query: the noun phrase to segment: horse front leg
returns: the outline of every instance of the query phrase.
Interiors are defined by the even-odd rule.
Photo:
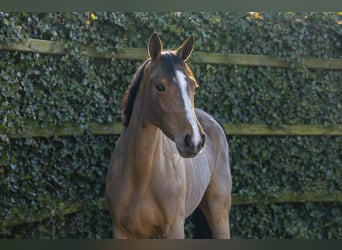
[[[212,233],[213,238],[216,239],[230,239],[229,216],[230,209],[231,205],[231,198],[229,195],[226,202],[217,201],[216,199],[210,199],[211,197],[207,198],[206,196],[207,200],[203,200],[200,205],[206,218]]]
[[[169,227],[169,229],[164,233],[163,238],[172,239],[184,239],[184,221],[185,220],[181,219],[179,220]]]
[[[130,237],[121,230],[120,229],[119,227],[115,226],[115,224],[113,225],[113,229],[112,233],[113,239],[133,239],[133,237]]]
[[[229,216],[231,205],[231,192],[221,191],[226,189],[218,189],[219,186],[214,184],[206,193],[201,202],[200,206],[205,216],[211,230],[212,235],[214,239],[230,239]]]

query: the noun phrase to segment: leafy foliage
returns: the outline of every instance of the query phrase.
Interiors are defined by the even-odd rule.
[[[342,58],[342,35],[341,16],[331,13],[189,13],[8,13],[0,12],[0,46],[17,42],[25,38],[35,38],[62,42],[69,53],[62,56],[43,55],[36,53],[28,54],[0,50],[0,132],[0,189],[0,221],[9,221],[38,217],[41,210],[54,211],[60,202],[83,202],[88,209],[69,216],[58,215],[35,223],[0,229],[0,238],[110,238],[111,222],[107,211],[99,210],[95,203],[96,198],[103,197],[106,169],[117,137],[108,136],[95,136],[89,133],[82,136],[8,139],[6,131],[20,131],[25,127],[38,123],[42,128],[48,124],[61,125],[69,122],[78,123],[80,127],[87,128],[90,122],[107,123],[121,120],[120,101],[135,71],[141,62],[105,59],[88,58],[84,53],[87,47],[94,47],[98,52],[107,53],[129,47],[145,48],[150,34],[156,30],[161,36],[166,48],[177,48],[184,39],[192,33],[196,38],[195,51],[268,55],[283,59],[290,63],[290,68],[248,67],[190,64],[200,85],[196,93],[196,106],[204,109],[224,122],[234,124],[266,124],[276,127],[286,124],[336,125],[342,122],[342,104],[341,71],[309,70],[303,65],[303,57]],[[341,161],[342,137],[249,137],[229,136],[234,193],[245,194],[270,194],[275,196],[283,192],[309,191],[323,193],[341,192]],[[233,238],[342,238],[341,223],[341,207],[339,203],[323,204],[281,204],[242,206],[233,206],[231,223]],[[189,238],[191,234],[191,221],[186,226]]]

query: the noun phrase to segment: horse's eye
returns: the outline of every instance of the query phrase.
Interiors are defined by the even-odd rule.
[[[165,87],[162,83],[158,83],[157,85],[156,83],[156,89],[160,92],[165,91]]]

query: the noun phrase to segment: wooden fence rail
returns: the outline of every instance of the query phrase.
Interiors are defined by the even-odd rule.
[[[86,130],[95,135],[120,135],[124,126],[120,123],[103,124],[97,123],[91,123],[84,127],[75,123],[70,123],[59,126],[49,125],[48,123],[41,125],[31,125],[25,127],[19,131],[0,126],[0,134],[5,134],[10,138],[33,137],[44,137],[46,138],[56,136],[65,136],[82,135]],[[281,125],[277,128],[272,127],[265,125],[245,124],[241,125],[237,125],[223,124],[226,135],[239,136],[342,136],[342,125],[329,126],[311,125]]]
[[[290,64],[280,59],[275,58],[271,56],[263,55],[230,54],[229,54],[198,52],[195,51],[190,60],[191,63],[216,64],[236,65],[243,66],[260,66],[283,67],[290,67]],[[59,55],[63,55],[69,53],[62,43],[51,41],[36,39],[26,39],[18,43],[7,45],[1,45],[0,47],[5,50],[22,52],[35,53]],[[84,52],[86,56],[96,58],[109,58],[129,60],[145,60],[147,57],[147,50],[140,48],[126,48],[121,51],[103,54],[98,52],[93,48],[90,47]],[[304,66],[310,69],[342,70],[342,59],[334,58],[316,58],[308,57],[304,59]]]
[[[248,195],[232,194],[232,206],[241,205],[259,204],[263,205],[273,203],[293,203],[316,202],[324,203],[331,202],[342,202],[342,193],[323,194],[308,192],[302,193],[284,193],[276,196],[272,195]],[[67,203],[61,202],[51,209],[42,211],[36,213],[37,217],[26,217],[23,213],[23,218],[17,218],[9,220],[0,221],[0,228],[7,228],[19,225],[24,224],[42,221],[49,218],[56,216],[64,216],[86,210],[90,208],[81,202]],[[100,198],[95,201],[95,207],[99,209],[107,209],[106,202],[104,198]]]

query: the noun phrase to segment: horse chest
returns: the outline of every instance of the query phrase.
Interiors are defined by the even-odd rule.
[[[161,235],[165,231],[169,224],[173,219],[174,213],[169,209],[173,207],[170,205],[165,206],[160,204],[162,202],[159,198],[152,195],[141,195],[134,193],[136,194],[131,194],[125,197],[119,197],[113,211],[114,212],[113,217],[117,225],[121,230],[125,232],[133,238],[142,238],[149,237],[155,235]]]

